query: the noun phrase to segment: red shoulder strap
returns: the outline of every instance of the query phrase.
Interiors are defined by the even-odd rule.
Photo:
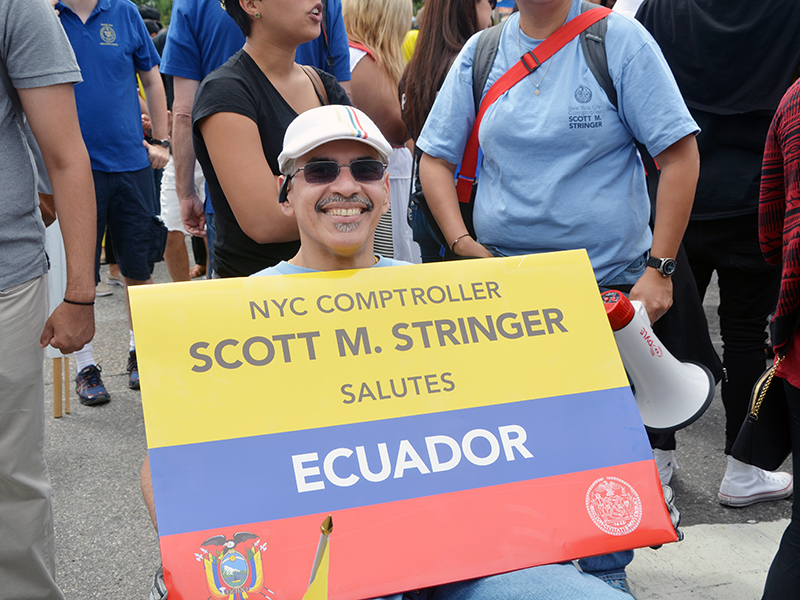
[[[542,42],[534,49],[523,55],[520,61],[513,66],[492,85],[482,100],[466,146],[456,186],[459,203],[469,203],[476,172],[479,146],[478,135],[481,121],[488,107],[503,94],[529,74],[534,72],[537,68],[582,32],[608,15],[612,11],[604,7],[598,7],[582,13],[566,23]]]
[[[375,57],[373,52],[364,45],[358,42],[352,41],[348,42],[349,47],[363,51],[368,55],[375,61]]]

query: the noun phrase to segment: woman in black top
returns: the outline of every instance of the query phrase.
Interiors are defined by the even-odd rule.
[[[294,63],[296,46],[319,37],[323,6],[316,0],[274,0],[269,9],[270,14],[261,14],[265,4],[258,0],[227,0],[226,10],[246,35],[245,46],[202,82],[196,97],[193,113],[193,131],[195,151],[206,177],[210,198],[216,214],[217,236],[214,247],[214,270],[222,277],[245,276],[293,257],[299,246],[299,235],[295,221],[283,215],[279,208],[277,178],[280,173],[277,162],[286,128],[299,113],[324,104],[350,104],[346,94],[333,77],[321,71]]]

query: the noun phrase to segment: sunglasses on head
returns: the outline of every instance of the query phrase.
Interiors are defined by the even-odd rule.
[[[384,175],[386,165],[379,160],[373,159],[357,159],[346,165],[340,165],[333,161],[317,161],[308,163],[303,167],[298,168],[290,177],[294,177],[299,171],[303,171],[306,182],[312,184],[329,184],[335,181],[338,177],[342,168],[349,168],[351,175],[355,181],[362,183],[379,181]]]

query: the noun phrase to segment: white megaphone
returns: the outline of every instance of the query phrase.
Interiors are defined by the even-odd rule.
[[[709,406],[713,398],[716,384],[712,374],[705,366],[695,363],[678,361],[661,343],[652,330],[646,310],[639,301],[631,301],[619,291],[611,290],[601,294],[624,366],[632,383],[635,398],[644,426],[652,433],[670,433],[687,426],[699,418]]]

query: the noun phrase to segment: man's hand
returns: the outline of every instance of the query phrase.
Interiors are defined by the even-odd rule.
[[[40,340],[40,347],[45,348],[48,344],[59,350],[65,355],[79,350],[92,339],[95,330],[94,317],[94,306],[75,305],[62,302],[53,312],[46,322]]]
[[[642,302],[647,311],[651,324],[655,322],[666,313],[673,303],[673,286],[671,277],[664,277],[654,268],[646,267],[645,272],[633,287],[630,294],[630,299]]]
[[[151,122],[152,137],[160,140],[168,138],[169,134],[168,119],[165,93],[158,67],[156,66],[146,71],[136,69],[140,78],[146,100],[146,110],[142,110],[142,114],[147,113]],[[164,168],[169,160],[169,150],[161,146],[152,146],[144,140],[151,166],[155,170]]]
[[[167,164],[169,160],[169,149],[162,146],[149,144],[145,139],[143,143],[147,149],[149,161],[153,169],[163,169]]]
[[[152,124],[149,115],[146,113],[142,113],[141,116],[142,123],[142,127],[144,135],[151,135],[152,131]]]
[[[193,236],[206,237],[206,232],[205,227],[206,223],[206,219],[203,202],[195,192],[195,195],[180,199],[180,212],[183,225],[187,232]]]

